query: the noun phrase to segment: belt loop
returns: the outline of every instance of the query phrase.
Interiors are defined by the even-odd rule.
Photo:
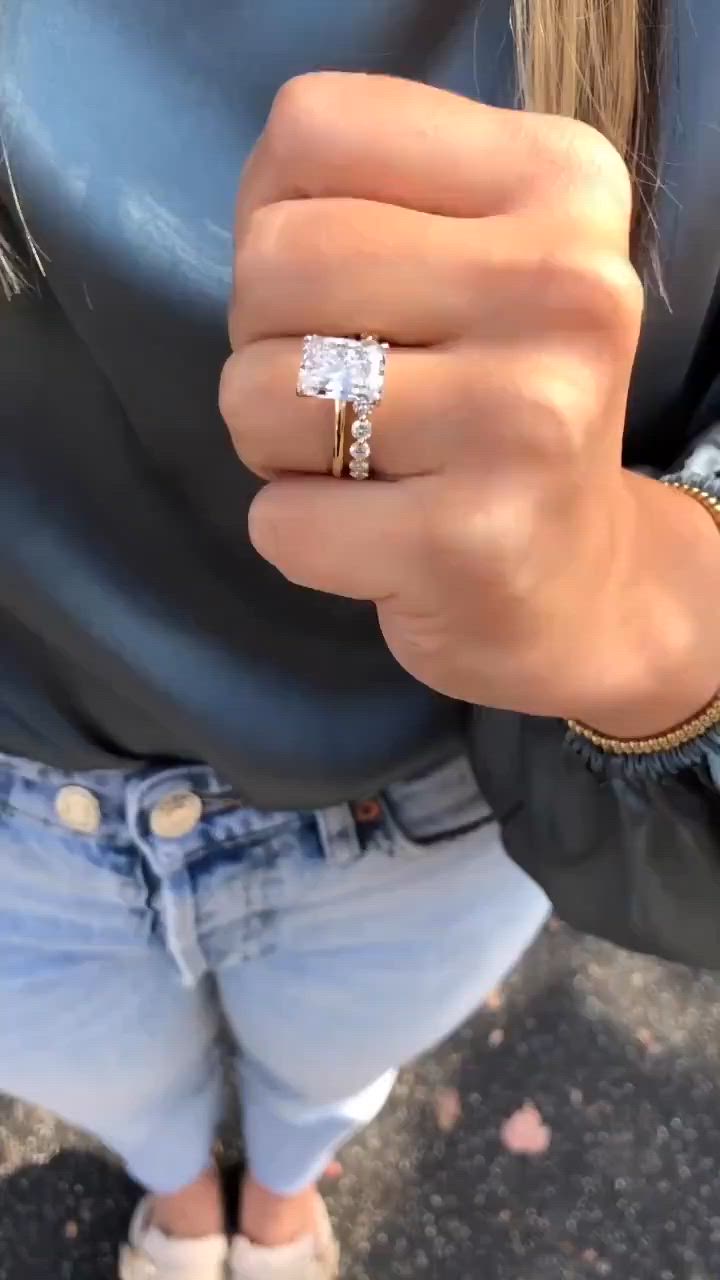
[[[330,865],[348,865],[358,860],[363,854],[354,817],[351,807],[346,803],[316,812],[320,840],[326,862]]]

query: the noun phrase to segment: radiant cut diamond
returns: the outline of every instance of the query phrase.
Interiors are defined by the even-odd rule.
[[[373,339],[351,339],[310,335],[305,339],[297,389],[298,395],[355,403],[364,401],[371,405],[377,404],[383,396],[386,356],[385,346]]]

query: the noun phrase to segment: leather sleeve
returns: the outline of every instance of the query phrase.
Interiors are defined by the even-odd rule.
[[[508,854],[546,891],[558,916],[574,927],[630,949],[699,967],[720,969],[720,782],[706,763],[663,778],[611,776],[592,772],[575,753],[566,749],[564,725],[558,721],[478,708],[472,716],[470,754],[480,784],[501,825]]]

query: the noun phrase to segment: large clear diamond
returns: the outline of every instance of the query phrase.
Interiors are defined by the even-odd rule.
[[[317,336],[313,335],[305,339],[302,362],[298,380],[297,393],[301,396],[325,398],[347,402],[364,401],[375,404],[381,400],[383,392],[386,354],[384,346],[373,339],[352,339]]]

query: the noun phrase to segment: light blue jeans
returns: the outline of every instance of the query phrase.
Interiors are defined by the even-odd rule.
[[[343,1142],[377,1115],[391,1090],[397,1069],[453,1031],[513,966],[542,925],[548,907],[543,894],[504,854],[496,828],[464,758],[362,804],[315,813],[259,812],[245,807],[209,768],[191,767],[65,775],[39,765],[0,757],[0,1089],[41,1105],[96,1134],[118,1152],[139,1183],[166,1194],[192,1182],[207,1165],[221,1101],[216,1004],[208,995],[214,980],[235,1042],[249,1167],[260,1182],[278,1193],[293,1193],[316,1179]]]

